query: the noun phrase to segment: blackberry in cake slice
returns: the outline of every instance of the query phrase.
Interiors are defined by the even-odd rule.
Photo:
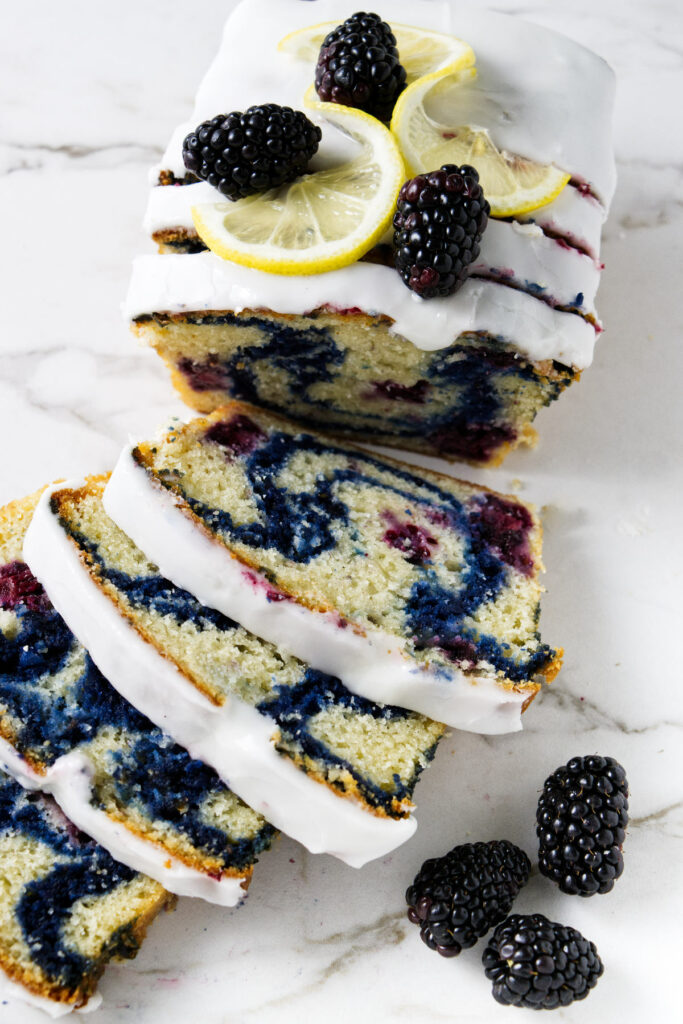
[[[110,851],[118,860],[159,880],[167,890],[233,907],[244,897],[259,853],[270,845],[275,830],[222,783],[214,771],[194,758],[135,709],[111,686],[65,623],[22,558],[22,542],[39,495],[0,508],[0,761],[26,787],[51,793],[71,820]]]
[[[0,770],[0,888],[4,896],[0,905],[0,999],[26,1002],[44,1009],[51,1017],[61,1016],[73,1009],[97,1009],[96,988],[98,980],[110,959],[135,957],[150,923],[164,907],[172,907],[174,899],[160,884],[115,861],[107,851],[73,826],[50,797],[25,791],[17,782]]]
[[[105,506],[117,523],[174,583],[258,635],[309,661],[314,667],[339,677],[350,690],[370,700],[407,707],[459,728],[495,733],[520,728],[520,714],[539,689],[539,678],[552,679],[560,665],[560,654],[542,642],[538,631],[541,558],[541,527],[532,509],[513,498],[334,442],[324,436],[301,431],[296,424],[235,402],[207,418],[172,427],[155,440],[124,451],[105,493]]]
[[[420,773],[432,757],[445,727],[411,711],[374,703],[348,691],[339,679],[316,669],[254,635],[222,613],[202,604],[186,590],[175,586],[109,518],[101,502],[106,478],[93,478],[81,487],[55,487],[42,498],[27,535],[24,555],[61,614],[102,671],[125,698],[201,760],[211,765],[232,790],[274,825],[305,844],[313,852],[329,852],[356,866],[387,852],[408,838],[416,828],[411,797]],[[247,426],[235,425],[233,444],[248,451],[253,441]],[[277,589],[271,588],[271,599],[278,602]]]

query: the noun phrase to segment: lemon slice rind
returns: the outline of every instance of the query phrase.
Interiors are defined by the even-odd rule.
[[[452,127],[436,122],[427,115],[424,105],[428,93],[451,76],[464,82],[476,76],[476,68],[468,66],[454,71],[447,69],[434,72],[413,83],[398,97],[390,127],[397,139],[410,174],[414,175],[434,170],[445,163],[470,164],[479,171],[480,180],[494,217],[506,217],[524,214],[547,204],[557,197],[569,181],[571,176],[553,165],[543,165],[497,148],[485,128],[465,126]]]
[[[406,70],[408,85],[427,74],[439,70],[463,68],[475,64],[475,55],[468,43],[454,36],[413,26],[389,22],[396,39],[400,60]],[[278,50],[291,55],[300,60],[315,63],[325,36],[338,26],[339,22],[328,21],[294,31],[281,39],[278,44]]]
[[[383,124],[364,112],[339,105],[317,102],[311,105],[329,122],[361,145],[360,155],[344,164],[302,176],[282,187],[240,200],[198,205],[192,208],[193,222],[201,240],[221,258],[245,266],[280,275],[316,274],[346,266],[356,261],[377,243],[390,226],[399,190],[405,179],[405,167],[395,139]]]

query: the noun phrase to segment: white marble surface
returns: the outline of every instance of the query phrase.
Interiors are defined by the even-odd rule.
[[[536,873],[515,906],[572,924],[597,943],[607,972],[587,1001],[555,1013],[562,1022],[680,1020],[679,974],[682,816],[680,679],[682,438],[683,312],[680,300],[681,230],[683,223],[683,138],[677,129],[683,80],[683,29],[677,0],[650,3],[580,0],[564,6],[548,0],[498,0],[495,6],[563,31],[594,48],[612,63],[620,77],[615,130],[620,182],[604,243],[605,273],[598,306],[607,328],[592,369],[541,421],[542,441],[537,451],[514,454],[500,470],[476,473],[480,481],[536,501],[545,508],[547,589],[542,623],[546,639],[566,647],[565,669],[527,714],[523,734],[488,739],[460,733],[445,742],[417,792],[419,833],[393,856],[355,872],[328,857],[313,857],[285,838],[261,861],[246,906],[231,912],[188,900],[155,925],[137,961],[109,969],[101,986],[106,1002],[92,1022],[232,1024],[304,1021],[460,1021],[474,1024],[515,1019],[516,1011],[495,1005],[480,967],[480,947],[448,962],[427,950],[404,915],[403,891],[425,857],[439,854],[457,842],[508,836],[534,854],[534,806],[545,775],[573,754],[599,751],[617,756],[626,767],[631,783],[632,820],[625,847],[626,871],[611,895],[584,900],[565,897]],[[25,493],[52,478],[109,468],[127,433],[147,432],[180,407],[155,356],[136,347],[117,313],[134,253],[151,249],[138,228],[146,198],[146,167],[160,154],[175,123],[187,115],[196,84],[213,52],[231,0],[97,4],[79,0],[14,5],[0,40],[5,85],[0,171],[3,218],[0,392],[3,432],[0,502]],[[27,1024],[44,1019],[37,1010],[9,1005],[0,1008],[2,1024]]]

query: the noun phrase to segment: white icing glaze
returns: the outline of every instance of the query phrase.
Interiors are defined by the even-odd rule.
[[[252,632],[294,653],[319,669],[339,677],[350,690],[374,701],[414,709],[436,720],[471,732],[498,734],[521,729],[521,708],[529,692],[515,692],[500,685],[494,677],[465,675],[454,665],[449,675],[420,667],[403,653],[404,642],[378,629],[367,636],[339,626],[335,615],[314,612],[291,600],[269,601],[267,580],[232,556],[228,549],[197,527],[184,515],[171,492],[156,486],[145,471],[133,461],[129,447],[122,454],[105,491],[104,503],[108,513],[171,581],[194,594],[202,603],[217,608]]]
[[[526,214],[519,215],[514,219],[521,223],[536,223],[543,229],[565,237],[585,250],[594,258],[599,256],[601,231],[606,215],[605,210],[598,201],[574,187],[568,186],[550,203]],[[156,186],[156,172],[142,226],[148,234],[175,228],[194,230],[191,212],[192,205],[216,202],[216,190],[206,182],[198,182],[185,186]],[[482,250],[487,244],[488,230],[482,238]],[[386,241],[391,242],[392,233],[388,232]]]
[[[523,215],[518,215],[517,220],[523,223],[537,223],[543,230],[566,238],[571,243],[583,249],[593,258],[597,260],[600,252],[601,230],[606,218],[606,210],[596,199],[568,185],[553,202]]]
[[[154,312],[182,313],[209,310],[269,309],[279,313],[304,314],[326,305],[339,309],[359,308],[372,315],[385,315],[392,318],[392,330],[427,352],[445,348],[464,331],[484,331],[511,343],[532,361],[556,359],[566,365],[584,369],[592,362],[596,333],[592,325],[576,314],[558,311],[538,299],[502,284],[469,278],[454,296],[424,300],[408,289],[394,269],[379,264],[357,263],[343,269],[315,275],[292,277],[266,273],[225,261],[209,251],[196,254],[146,255],[136,258],[123,313],[130,318]]]
[[[504,271],[506,280],[525,289],[536,290],[557,305],[576,306],[584,313],[595,313],[594,299],[599,284],[600,270],[595,261],[577,250],[562,246],[553,239],[545,236],[537,224],[490,220],[482,238],[480,258],[469,268],[472,275],[498,276],[498,271]],[[206,182],[181,187],[160,186],[153,190],[153,196],[170,192],[169,214],[178,214],[177,226],[192,227],[191,206],[197,203],[215,201],[216,193]],[[583,295],[583,300],[576,303],[577,294]],[[163,197],[158,205],[164,206]],[[207,196],[207,189],[213,196]]]
[[[240,877],[214,878],[185,864],[161,846],[135,834],[122,823],[117,822],[91,803],[93,765],[85,752],[75,751],[61,757],[42,775],[34,771],[31,767],[6,740],[0,738],[0,762],[22,786],[50,794],[73,823],[102,846],[117,860],[159,882],[169,891],[181,896],[198,897],[222,906],[234,907],[245,897],[246,893]]]
[[[108,680],[132,704],[185,747],[193,756],[210,764],[234,792],[284,832],[303,843],[312,853],[330,852],[355,868],[390,851],[412,836],[417,824],[414,818],[395,820],[369,813],[358,803],[341,797],[294,766],[290,760],[276,752],[272,741],[277,728],[272,720],[233,696],[219,708],[204,697],[172,662],[141,637],[94,582],[81,563],[76,550],[50,510],[49,499],[59,485],[44,493],[25,538],[24,558],[49,595],[52,602]]]
[[[488,128],[495,143],[503,149],[545,163],[552,163],[590,183],[606,205],[614,192],[615,174],[611,138],[614,75],[606,63],[592,52],[565,37],[521,19],[484,10],[464,0],[386,0],[373,8],[387,20],[448,33],[463,39],[473,47],[477,61],[477,78],[473,88],[473,118],[467,122]],[[303,95],[313,78],[313,68],[277,50],[277,42],[291,31],[324,21],[341,22],[357,10],[357,0],[316,0],[315,4],[301,0],[245,0],[233,12],[225,27],[220,50],[199,88],[191,118],[177,129],[159,166],[183,175],[182,140],[200,121],[234,109],[243,110],[256,103],[274,102],[300,107]],[[323,126],[322,154],[327,143]]]
[[[0,967],[0,1005],[6,1000],[20,1002],[40,1009],[54,1019],[60,1018],[74,1011],[83,1014],[88,1014],[98,1009],[102,1004],[103,1000],[99,992],[95,992],[90,998],[86,1004],[79,1008],[47,998],[36,995],[23,986],[9,978]]]

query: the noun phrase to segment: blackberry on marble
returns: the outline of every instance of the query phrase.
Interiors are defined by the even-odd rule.
[[[283,185],[301,175],[316,152],[321,138],[321,130],[300,111],[270,103],[251,107],[245,111],[219,115],[201,124],[184,139],[183,158],[186,169],[216,188],[230,200],[236,200]]]
[[[573,928],[551,921],[541,914],[523,915],[513,914],[498,926],[488,942],[482,958],[486,975],[493,983],[492,994],[499,1003],[533,1009],[553,1009],[566,1006],[587,996],[605,970],[595,945]]]
[[[479,256],[482,234],[488,222],[490,207],[485,198],[475,169],[467,165],[459,166],[447,164],[436,171],[418,175],[404,184],[400,191],[393,222],[394,232],[394,260],[396,268],[405,284],[423,298],[451,295],[458,289],[466,277],[469,265]]]
[[[400,61],[395,38],[389,25],[374,13],[357,12],[328,34],[322,43],[315,71],[315,86],[319,97],[324,101],[359,108],[383,121],[389,121],[397,98],[406,86],[406,72]]]
[[[546,781],[538,804],[536,833],[539,840],[539,868],[542,874],[555,881],[564,893],[586,896],[608,893],[624,869],[622,850],[628,818],[628,785],[624,769],[614,758],[592,755],[573,758],[550,775]]]
[[[514,844],[505,840],[458,845],[441,858],[426,860],[406,893],[409,920],[420,926],[421,937],[427,946],[446,957],[457,956],[464,948],[468,948],[508,914],[517,895],[528,880],[530,865],[527,855]]]

